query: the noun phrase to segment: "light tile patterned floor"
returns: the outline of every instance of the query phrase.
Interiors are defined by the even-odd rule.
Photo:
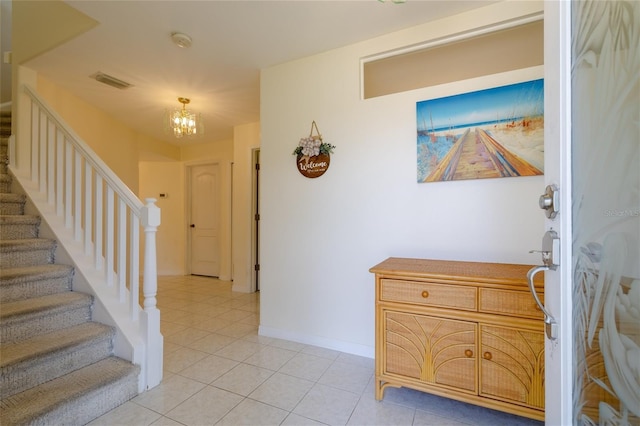
[[[445,426],[478,425],[541,426],[539,422],[407,389],[387,388],[383,402],[374,401],[374,360],[294,342],[258,336],[259,312],[259,294],[232,293],[230,282],[205,277],[183,276],[177,277],[159,277],[158,303],[164,339],[164,378],[160,385],[95,420],[91,425],[168,425],[424,425]]]

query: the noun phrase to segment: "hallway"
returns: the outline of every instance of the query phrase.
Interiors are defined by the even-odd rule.
[[[158,303],[161,313],[165,349],[163,382],[157,387],[137,397],[94,421],[89,425],[166,425],[397,425],[430,425],[445,426],[482,425],[539,426],[539,422],[406,389],[387,388],[383,402],[375,402],[373,382],[374,360],[300,343],[258,336],[259,312],[259,293],[248,294],[231,292],[231,283],[211,278],[194,276],[158,277]]]

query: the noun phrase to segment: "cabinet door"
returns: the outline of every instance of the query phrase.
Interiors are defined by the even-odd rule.
[[[428,384],[446,386],[477,393],[476,346],[477,325],[473,323],[386,310],[382,312],[384,327],[384,374],[392,374],[415,379]]]
[[[535,408],[544,408],[544,333],[540,332],[511,328],[491,326],[480,324],[480,395],[517,403]]]

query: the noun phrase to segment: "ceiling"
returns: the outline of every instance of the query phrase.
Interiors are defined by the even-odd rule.
[[[259,121],[260,106],[259,91],[260,69],[308,56],[483,6],[496,1],[460,1],[410,0],[400,4],[375,0],[323,1],[292,0],[286,1],[261,0],[257,1],[177,1],[103,1],[72,0],[64,2],[99,22],[97,26],[72,40],[29,61],[27,65],[47,78],[143,134],[174,144],[209,142],[233,138],[233,126]],[[175,139],[163,126],[163,118],[167,109],[180,107],[177,97],[191,98],[190,109],[203,115],[205,126],[204,137]],[[124,91],[98,82],[88,77],[99,71],[134,85]],[[186,33],[193,40],[191,48],[181,48],[171,42],[172,32]]]

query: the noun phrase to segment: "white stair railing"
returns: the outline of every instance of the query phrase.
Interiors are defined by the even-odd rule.
[[[138,391],[153,388],[162,380],[163,339],[160,330],[160,313],[156,305],[157,281],[156,248],[155,235],[160,222],[160,211],[151,197],[143,204],[94,152],[46,103],[32,88],[23,85],[24,92],[30,103],[30,117],[17,117],[20,122],[30,122],[30,138],[20,137],[30,143],[30,171],[26,173],[14,173],[16,179],[51,230],[58,243],[58,251],[62,247],[76,268],[74,286],[92,293],[98,303],[94,303],[94,318],[115,326],[118,331],[114,346],[115,354],[142,366]],[[140,292],[140,227],[144,231],[143,286]],[[10,144],[10,169],[14,168],[16,147]],[[139,297],[141,292],[143,297],[141,309]]]

